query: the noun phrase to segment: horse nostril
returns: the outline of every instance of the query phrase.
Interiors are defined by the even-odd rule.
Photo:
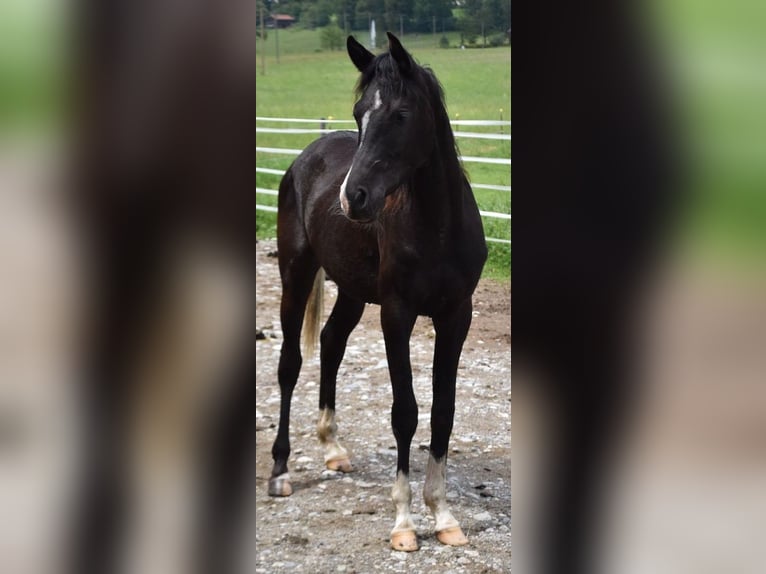
[[[361,186],[357,188],[356,202],[359,207],[364,207],[366,203],[367,197],[367,189]]]

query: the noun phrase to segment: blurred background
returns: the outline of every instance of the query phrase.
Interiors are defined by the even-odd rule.
[[[603,572],[762,572],[766,566],[766,551],[760,541],[766,514],[766,278],[766,108],[764,4],[747,0],[724,2],[667,1],[600,3],[598,10],[545,6],[529,14],[536,27],[523,42],[525,10],[515,13],[516,33],[516,96],[530,80],[546,86],[535,93],[544,103],[519,99],[541,107],[525,131],[521,123],[530,112],[515,101],[516,218],[514,323],[513,482],[514,567],[517,572],[532,572],[548,551],[568,535],[557,532],[556,517],[566,519],[566,498],[544,518],[547,530],[535,537],[541,506],[552,491],[578,497],[584,491],[560,470],[584,464],[591,446],[566,437],[592,425],[610,400],[625,401],[598,433],[609,446],[601,478],[589,504],[583,521],[596,531],[595,560]],[[629,340],[626,371],[610,385],[588,385],[588,370],[621,360],[597,355],[610,344],[582,342],[602,328],[608,339],[617,331]],[[630,177],[645,183],[641,169],[654,169],[658,162],[672,164],[676,177],[663,179],[663,194],[675,198],[664,205],[651,185],[642,196]],[[552,348],[532,371],[521,370],[528,329]],[[639,237],[658,249],[644,268],[621,248]],[[526,226],[534,240],[549,240],[545,248],[521,247],[527,200],[540,218]],[[545,126],[535,153],[523,159],[526,140],[542,122]],[[662,158],[646,149],[641,122],[649,122]],[[543,454],[555,448],[567,462],[552,473]],[[633,284],[625,290],[602,288],[598,281],[612,279],[617,287],[626,275]],[[641,97],[658,95],[662,105],[647,114]],[[561,203],[550,209],[536,197],[544,192]],[[572,342],[584,349],[571,372]],[[559,180],[542,169],[547,161],[557,162],[550,170],[565,173]],[[616,153],[593,133],[615,137]],[[638,96],[628,88],[635,75],[642,78]],[[522,176],[525,159],[532,162],[534,176]],[[588,73],[595,65],[611,71],[613,76]],[[640,132],[634,143],[620,125]],[[633,171],[620,173],[609,162],[614,160]],[[596,254],[590,258],[579,249],[590,243]],[[559,386],[540,384],[550,373]],[[615,307],[621,328],[611,331]],[[654,209],[665,217],[640,219]],[[527,314],[525,302],[535,301],[534,312]],[[548,286],[545,277],[556,277],[558,285]],[[579,180],[582,159],[590,162]],[[534,326],[544,314],[546,328]],[[521,266],[526,249],[534,254]],[[572,566],[559,571],[585,571]]]

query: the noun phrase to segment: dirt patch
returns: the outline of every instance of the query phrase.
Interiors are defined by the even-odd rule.
[[[492,281],[481,281],[474,297],[474,319],[465,343],[458,374],[455,422],[450,445],[448,469],[448,499],[471,543],[461,548],[444,547],[434,538],[432,518],[421,497],[430,436],[431,376],[434,336],[430,319],[419,318],[410,341],[413,381],[420,415],[411,458],[412,507],[421,549],[411,554],[391,551],[387,540],[395,519],[390,494],[395,472],[396,450],[390,423],[391,393],[377,305],[369,305],[352,335],[338,377],[336,414],[339,440],[350,450],[355,471],[345,476],[325,471],[315,431],[318,417],[319,357],[305,360],[292,402],[290,471],[295,493],[284,500],[267,496],[267,482],[272,465],[271,451],[279,416],[279,392],[277,370],[281,340],[279,320],[280,283],[274,241],[258,241],[257,319],[265,337],[257,341],[258,380],[257,387],[256,491],[254,499],[256,518],[254,557],[257,573],[300,572],[426,572],[481,573],[510,572],[511,410],[510,286]],[[328,281],[325,291],[325,319],[338,293],[334,284]]]

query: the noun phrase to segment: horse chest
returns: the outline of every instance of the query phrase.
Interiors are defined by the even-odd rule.
[[[381,300],[392,294],[409,303],[417,310],[418,314],[432,316],[453,302],[467,296],[465,279],[449,258],[427,258],[412,252],[405,257],[401,255],[391,260],[382,257],[379,279],[379,289]]]

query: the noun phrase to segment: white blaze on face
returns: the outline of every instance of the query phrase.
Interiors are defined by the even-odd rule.
[[[372,109],[368,109],[363,115],[361,125],[359,151],[362,148],[366,133],[372,111],[379,109],[382,105],[382,101],[380,95],[380,91],[376,90],[374,97],[374,101]],[[344,213],[348,214],[349,206],[346,192],[346,188],[349,177],[353,168],[353,161],[340,187],[340,202]]]
[[[411,489],[408,478],[402,471],[398,471],[392,491],[392,499],[394,503],[396,511],[396,519],[392,534],[401,531],[415,531],[415,526],[411,516],[410,511],[412,496]]]
[[[424,485],[424,500],[433,513],[435,520],[435,531],[439,532],[448,528],[458,526],[458,522],[453,516],[448,508],[446,496],[446,457],[442,457],[438,462],[430,453],[427,465],[426,477]]]

